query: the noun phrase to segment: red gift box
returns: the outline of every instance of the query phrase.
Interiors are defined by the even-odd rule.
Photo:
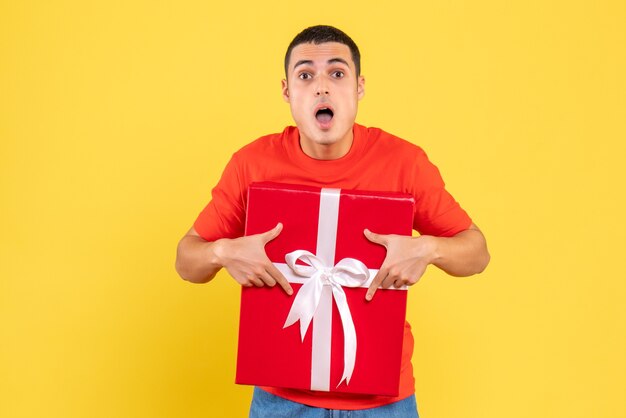
[[[366,239],[363,233],[364,228],[382,234],[412,235],[413,197],[407,194],[331,189],[263,182],[251,184],[249,188],[246,227],[246,236],[271,230],[280,221],[283,225],[282,233],[265,246],[266,254],[291,283],[295,294],[289,297],[280,286],[242,288],[236,383],[288,388],[394,396],[398,396],[402,345],[406,308],[406,289],[378,289],[372,301],[365,301],[366,290],[387,255],[385,248]]]

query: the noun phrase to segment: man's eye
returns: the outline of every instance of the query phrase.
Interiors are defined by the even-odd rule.
[[[344,76],[344,72],[342,71],[336,71],[332,73],[335,78],[343,78]]]
[[[307,80],[311,78],[310,74],[306,73],[301,73],[299,76],[299,78],[303,80]]]

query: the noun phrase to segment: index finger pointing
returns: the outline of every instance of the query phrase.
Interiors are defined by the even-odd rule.
[[[288,295],[293,295],[293,290],[288,281],[280,271],[276,267],[273,263],[270,262],[266,269],[268,272],[284,290]]]
[[[372,281],[370,285],[366,294],[366,299],[367,301],[371,301],[375,294],[377,289],[387,276],[387,270],[382,268],[381,268],[376,275]]]

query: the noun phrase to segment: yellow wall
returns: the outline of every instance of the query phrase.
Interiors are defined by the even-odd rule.
[[[366,90],[357,122],[383,128],[423,146],[441,170],[449,188],[487,235],[493,260],[486,273],[473,278],[449,278],[432,268],[410,292],[409,316],[416,338],[417,401],[423,418],[626,417],[626,321],[624,271],[624,163],[626,131],[626,4],[622,1],[437,1],[333,2],[85,1],[4,1],[0,3],[0,259],[0,416],[9,418],[36,417],[245,417],[252,389],[234,385],[239,288],[225,273],[208,285],[192,285],[179,278],[173,268],[176,243],[193,222],[231,153],[259,135],[277,131],[291,122],[288,106],[280,97],[283,53],[289,41],[302,27],[323,22],[346,30],[362,48]]]

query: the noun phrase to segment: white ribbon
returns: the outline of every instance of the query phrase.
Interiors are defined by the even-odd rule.
[[[303,341],[306,333],[320,303],[324,286],[330,286],[341,318],[344,334],[344,369],[342,377],[337,387],[345,380],[348,385],[353,372],[356,356],[357,342],[355,329],[343,286],[352,287],[360,287],[367,283],[370,277],[370,271],[361,261],[351,258],[344,258],[333,267],[327,267],[320,258],[308,251],[302,250],[297,250],[286,255],[286,263],[297,275],[309,278],[300,289],[295,298],[283,328],[293,325],[299,320],[301,337]],[[322,389],[328,386],[328,382],[316,382],[312,378],[312,389]],[[295,263],[300,260],[308,265],[299,265]]]

